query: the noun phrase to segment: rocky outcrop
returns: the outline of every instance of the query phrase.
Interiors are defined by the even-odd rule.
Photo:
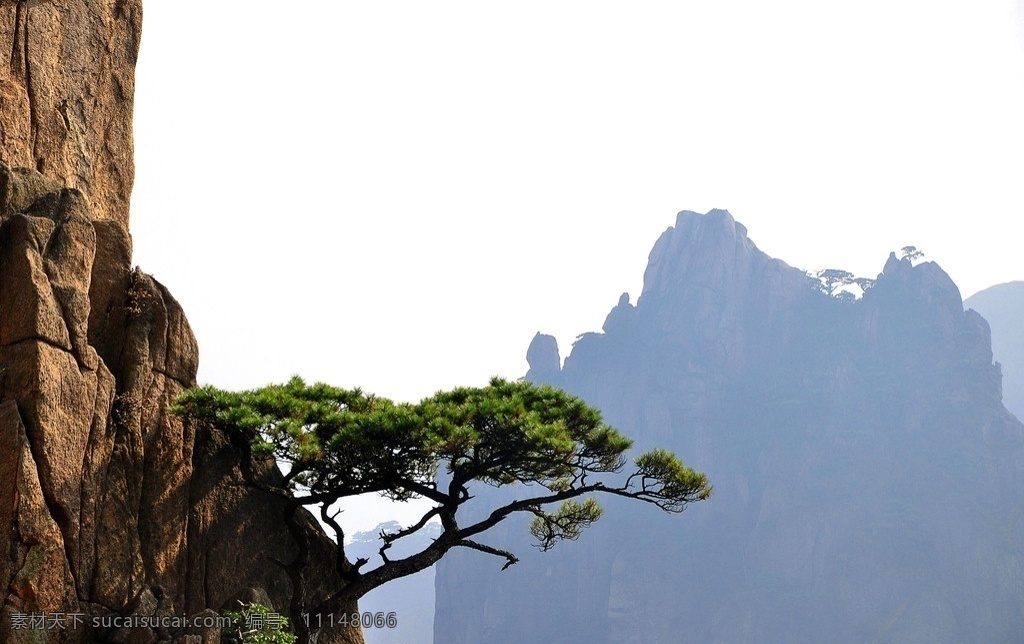
[[[545,380],[557,376],[561,368],[561,361],[556,339],[552,336],[544,334],[538,332],[533,339],[527,351],[527,358],[530,369],[528,376],[538,381]]]
[[[502,574],[474,553],[454,553],[438,564],[435,641],[457,642],[907,642],[1015,641],[1024,630],[1024,588],[1016,571],[1024,569],[1024,426],[1000,404],[1000,372],[992,360],[988,326],[978,313],[964,310],[958,289],[938,265],[890,258],[874,287],[854,302],[821,294],[802,272],[763,254],[728,213],[714,210],[706,215],[684,212],[656,243],[636,307],[621,298],[601,332],[580,336],[561,370],[544,378],[602,408],[607,421],[637,440],[637,449],[665,446],[708,475],[716,495],[678,517],[604,498],[607,515],[579,539],[541,555],[530,548],[526,526],[511,526],[488,537],[488,544],[521,554],[522,562]]]
[[[139,0],[44,0],[0,3],[0,44],[11,60],[0,68],[0,642],[217,642],[217,629],[181,627],[181,617],[216,613],[249,588],[297,621],[299,607],[313,604],[339,585],[334,547],[308,513],[301,517],[312,550],[300,584],[289,569],[299,550],[284,521],[285,500],[255,490],[250,482],[272,483],[281,476],[273,462],[253,462],[245,445],[235,444],[216,428],[193,426],[168,412],[175,397],[194,384],[199,360],[196,342],[182,309],[164,286],[133,266],[127,212],[133,179],[132,130],[134,71],[142,22]],[[169,625],[126,629],[114,623],[122,617],[178,617]],[[80,624],[25,624],[26,615],[79,615]],[[363,642],[359,629],[323,632],[319,642]]]
[[[32,168],[66,186],[80,190],[96,208],[95,216],[128,225],[130,194],[134,178],[132,124],[134,93],[134,69],[139,49],[142,15],[142,0],[50,0],[39,2],[0,2],[0,51],[9,53],[9,63],[0,67],[0,165]]]
[[[267,480],[281,476],[272,464],[250,463],[246,446],[233,444],[216,428],[195,428],[167,412],[174,398],[194,383],[198,362],[197,344],[179,305],[161,284],[130,266],[130,237],[117,221],[93,219],[88,199],[78,190],[62,187],[33,171],[0,168],[0,200],[9,210],[0,213],[0,489],[11,502],[0,509],[0,535],[11,536],[0,569],[0,632],[14,632],[13,641],[35,641],[27,630],[14,628],[16,614],[82,613],[91,616],[128,615],[152,605],[171,615],[189,615],[220,607],[243,587],[263,587],[279,608],[291,609],[294,586],[284,567],[298,552],[283,522],[284,503],[244,485],[253,476]],[[309,515],[306,528],[316,541],[313,571],[308,572],[306,605],[340,583],[334,573],[334,549]],[[50,641],[94,641],[118,637],[113,631],[81,629],[47,632]],[[325,637],[320,641],[360,641],[356,632]],[[170,631],[133,634],[136,641],[175,635]]]

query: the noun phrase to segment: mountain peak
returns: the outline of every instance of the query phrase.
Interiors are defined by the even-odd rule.
[[[705,213],[682,211],[655,244],[636,307],[623,295],[605,322],[605,332],[582,335],[552,382],[600,409],[606,420],[636,441],[637,450],[666,447],[714,481],[717,496],[679,521],[608,503],[612,510],[578,548],[570,544],[556,557],[523,558],[513,578],[498,580],[456,560],[439,563],[436,635],[444,642],[585,641],[599,643],[647,641],[779,641],[1011,641],[1024,629],[1024,591],[1005,571],[1024,567],[1024,546],[1010,526],[1024,525],[1024,506],[1019,491],[1024,465],[1024,426],[1000,404],[1000,369],[993,364],[988,326],[978,313],[964,311],[958,288],[937,264],[889,258],[883,273],[859,300],[824,294],[805,273],[761,252],[726,210]],[[526,551],[525,536],[503,535],[502,547]],[[571,602],[536,602],[536,597],[571,597]]]
[[[682,285],[698,288],[718,288],[745,276],[746,272],[767,262],[779,262],[762,253],[748,237],[746,227],[736,221],[727,210],[715,209],[703,214],[691,211],[679,212],[674,226],[667,229],[661,236],[650,253],[648,266],[644,276],[644,288],[640,299],[651,294],[669,292]]]

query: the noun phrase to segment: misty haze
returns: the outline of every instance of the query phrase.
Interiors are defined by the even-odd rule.
[[[113,0],[0,0],[0,358],[0,644],[529,644],[996,643],[1024,641],[1024,198],[1024,2],[776,3],[361,3],[212,0],[201,6],[144,0]]]

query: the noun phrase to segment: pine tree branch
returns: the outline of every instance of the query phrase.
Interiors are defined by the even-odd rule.
[[[504,570],[520,561],[512,552],[499,549],[466,539],[458,541],[458,542],[454,545],[468,548],[497,556],[506,558],[506,562],[501,569]]]

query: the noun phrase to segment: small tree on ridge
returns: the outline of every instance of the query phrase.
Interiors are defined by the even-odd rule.
[[[925,253],[914,246],[909,245],[903,247],[901,250],[901,258],[909,260],[912,263],[924,256]]]
[[[854,283],[854,274],[848,271],[837,269],[825,269],[817,271],[813,276],[818,281],[819,289],[830,296],[835,295],[837,291],[843,287]]]

